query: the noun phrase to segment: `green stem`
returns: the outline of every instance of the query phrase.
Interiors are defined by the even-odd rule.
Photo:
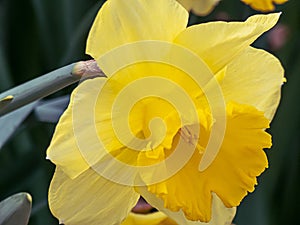
[[[71,64],[66,66],[27,82],[11,89],[1,94],[0,95],[0,116],[4,115],[14,110],[32,102],[45,97],[66,87],[78,81],[82,78],[92,76],[92,77],[99,76],[105,76],[100,69],[96,67],[96,62],[92,60],[88,61]]]

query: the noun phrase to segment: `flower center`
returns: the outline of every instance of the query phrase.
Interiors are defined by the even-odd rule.
[[[178,132],[181,137],[182,137],[184,141],[192,145],[196,146],[198,142],[199,136],[199,126],[198,124],[194,124],[192,125],[187,125],[180,128]]]

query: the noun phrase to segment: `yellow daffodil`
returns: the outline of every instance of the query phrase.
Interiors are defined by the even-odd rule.
[[[280,92],[283,81],[283,69],[278,59],[265,51],[250,46],[257,38],[276,24],[280,14],[258,15],[252,16],[244,22],[213,22],[187,27],[188,13],[176,0],[151,1],[145,0],[108,0],[101,8],[90,31],[86,50],[95,60],[108,78],[96,78],[83,81],[72,94],[69,106],[60,119],[46,155],[57,167],[49,189],[49,204],[52,212],[63,224],[102,224],[111,225],[125,223],[132,218],[131,210],[141,196],[162,213],[150,215],[160,221],[165,219],[164,214],[180,225],[221,225],[230,224],[235,214],[235,208],[248,193],[253,191],[257,182],[256,178],[269,166],[263,149],[271,147],[271,136],[265,132],[276,111],[280,98]]]
[[[240,0],[251,7],[256,10],[264,12],[268,12],[276,10],[275,9],[275,5],[273,4],[282,4],[288,1],[289,0]]]
[[[202,16],[208,15],[214,8],[219,2],[221,0],[177,0],[189,11],[191,11],[197,15]]]
[[[123,221],[121,225],[177,225],[177,224],[161,212],[153,212],[155,213],[145,214],[140,214],[130,213],[128,217],[127,217],[125,221]]]

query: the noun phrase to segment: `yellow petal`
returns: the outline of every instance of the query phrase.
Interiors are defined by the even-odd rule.
[[[215,159],[207,169],[201,172],[198,170],[202,155],[201,148],[198,147],[189,161],[183,166],[181,170],[172,177],[160,183],[149,186],[149,191],[155,194],[164,200],[164,207],[174,211],[182,210],[188,219],[196,221],[208,222],[211,218],[211,201],[212,197],[211,193],[214,192],[220,197],[226,207],[233,207],[238,206],[240,202],[247,193],[254,191],[254,186],[257,182],[256,177],[260,175],[268,165],[266,156],[263,149],[271,147],[271,140],[270,135],[263,130],[268,128],[269,122],[263,115],[263,113],[258,111],[253,106],[240,105],[231,103],[227,107],[227,125],[225,134],[222,145]],[[209,138],[209,131],[201,127],[199,142],[200,146],[205,147]]]
[[[263,50],[259,50],[251,47],[249,47],[240,54],[228,65],[224,79],[221,85],[225,98],[226,102],[232,101],[239,102],[239,103],[252,105],[261,111],[265,112],[265,116],[270,120],[272,119],[277,108],[280,100],[281,87],[284,81],[284,71],[279,60],[277,58]]]
[[[272,1],[276,4],[282,4],[288,1],[289,0],[274,0]]]
[[[97,96],[104,82],[104,78],[97,78],[95,79],[87,80],[82,83],[73,91],[68,108],[61,117],[58,123],[50,145],[47,150],[47,158],[51,160],[55,164],[59,166],[72,178],[74,178],[100,160],[101,156],[98,141],[94,126],[94,111],[89,111],[88,109],[93,109],[93,102]],[[86,160],[87,154],[89,154],[88,161]]]
[[[175,42],[193,51],[203,59],[215,74],[224,67],[231,61],[242,51],[246,48],[256,39],[262,34],[274,26],[278,20],[280,14],[259,15],[252,16],[244,22],[213,22],[205,23],[189,27],[177,36]]]
[[[142,0],[137,1],[133,0],[120,1],[118,0],[110,0],[105,3],[100,10],[95,20],[88,36],[86,52],[96,59],[105,53],[120,45],[143,40],[154,40],[173,41],[177,34],[186,28],[188,20],[188,13],[180,4],[173,0],[156,1]]]
[[[166,214],[169,217],[180,225],[226,225],[230,224],[234,217],[236,212],[236,208],[226,208],[218,196],[214,193],[212,193],[212,218],[208,223],[204,223],[199,221],[191,221],[187,219],[182,211],[174,212],[164,207],[164,202],[153,194],[147,190],[148,189],[144,187],[141,187],[137,188],[138,191],[150,204]]]
[[[193,11],[196,15],[203,16],[204,16],[210,13],[219,2],[221,0],[177,0],[189,11]]]
[[[167,217],[164,213],[160,212],[153,212],[155,213],[144,214],[140,214],[130,213],[128,217],[127,217],[125,221],[123,221],[121,225],[177,225],[176,223]]]
[[[251,7],[256,10],[264,12],[274,11],[275,9],[275,5],[273,4],[282,4],[288,1],[289,0],[240,0]]]
[[[75,179],[71,179],[63,172],[61,168],[57,167],[49,189],[49,205],[52,212],[60,221],[60,223],[67,225],[81,225],[100,224],[104,222],[107,225],[111,225],[120,224],[122,220],[126,217],[132,208],[136,203],[139,197],[132,187],[120,185],[109,181],[103,178],[92,169],[87,170]]]

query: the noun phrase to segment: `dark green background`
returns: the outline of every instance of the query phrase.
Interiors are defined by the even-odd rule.
[[[0,0],[0,92],[67,64],[88,58],[84,53],[86,37],[92,22],[103,1],[92,0]],[[281,61],[285,69],[288,82],[284,85],[282,99],[279,109],[269,131],[273,136],[273,148],[267,151],[270,167],[259,179],[259,185],[254,193],[248,195],[238,210],[235,223],[241,225],[274,225],[297,224],[300,205],[300,199],[299,195],[300,185],[299,179],[300,145],[299,139],[300,133],[300,52],[300,1],[292,0],[276,9],[283,12],[280,22],[288,26],[290,30],[288,41],[282,49],[273,52]],[[45,151],[50,140],[55,124],[37,122],[35,115],[30,115],[16,131],[14,135],[0,151],[0,200],[16,192],[27,191],[33,196],[33,209],[29,225],[44,225],[57,224],[57,220],[52,217],[47,205],[47,191],[54,167],[50,162],[45,159]],[[242,20],[256,12],[237,0],[223,0],[216,8],[212,14],[203,18],[191,15],[190,24],[213,20],[219,12],[227,12],[232,20]],[[265,34],[254,45],[269,50]],[[52,98],[70,92],[74,85],[49,97]],[[0,133],[5,132],[4,128],[0,127]]]

